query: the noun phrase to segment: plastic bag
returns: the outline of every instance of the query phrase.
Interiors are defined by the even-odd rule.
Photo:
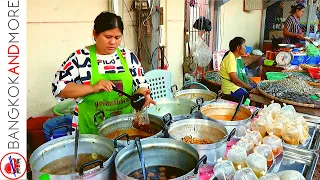
[[[260,178],[259,180],[280,180],[280,179],[276,174],[272,173],[269,173],[265,175]]]
[[[212,53],[209,48],[200,36],[197,36],[196,41],[195,41],[192,55],[197,63],[199,67],[206,67],[210,62],[212,58]]]
[[[266,144],[270,146],[271,147],[275,158],[281,153],[282,153],[283,149],[282,139],[280,139],[280,138],[276,136],[271,134],[271,135],[264,137],[262,141],[263,141],[263,144]]]
[[[240,169],[246,167],[246,162],[247,154],[246,150],[242,147],[236,146],[232,146],[232,148],[228,151],[227,158],[228,160],[232,162],[236,169]]]
[[[251,153],[247,158],[246,163],[249,168],[251,168],[258,178],[264,175],[267,171],[267,159],[263,156],[257,153]]]
[[[312,44],[309,44],[306,50],[306,54],[309,56],[319,56],[320,52],[319,49]]]
[[[299,172],[294,170],[287,170],[285,171],[284,171],[277,173],[278,177],[282,180],[305,180],[304,176]]]
[[[267,166],[270,167],[271,167],[272,163],[273,165],[274,157],[273,152],[271,147],[269,145],[265,144],[261,144],[260,146],[255,147],[254,152],[255,153],[257,153],[264,156],[267,160]]]
[[[74,109],[76,105],[76,102],[72,99],[73,100],[70,99],[66,100],[65,100],[57,103],[55,107],[53,108],[53,112],[54,114],[59,116],[64,115],[73,115],[74,113]]]
[[[243,168],[243,169],[236,171],[234,178],[234,180],[258,180],[257,176],[255,174],[251,168]]]
[[[236,171],[234,167],[234,166],[231,161],[225,160],[218,160],[218,162],[214,167],[213,169],[214,173],[218,180],[232,180]]]

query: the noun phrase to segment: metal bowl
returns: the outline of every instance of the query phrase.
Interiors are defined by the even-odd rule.
[[[202,98],[203,98],[204,101],[209,101],[214,100],[217,96],[217,94],[209,90],[199,89],[190,89],[186,90],[181,90],[175,93],[174,96],[174,97],[179,98],[181,98],[193,101],[194,102],[196,102],[197,99]]]

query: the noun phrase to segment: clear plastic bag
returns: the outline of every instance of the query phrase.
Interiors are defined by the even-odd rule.
[[[260,133],[261,132],[255,131],[248,131],[247,133],[243,138],[243,139],[247,139],[247,140],[252,142],[254,145],[255,146],[260,145],[262,141],[262,137]]]
[[[272,173],[269,173],[265,175],[260,178],[259,180],[280,180],[280,179],[276,174]]]
[[[295,108],[291,105],[287,105],[283,107],[282,107],[280,111],[278,112],[279,114],[280,115],[290,118],[294,116],[296,113]]]
[[[271,167],[272,163],[273,165],[274,159],[274,155],[272,149],[269,145],[265,144],[262,144],[260,145],[256,147],[255,146],[254,153],[257,153],[263,156],[267,159],[267,166],[270,167]]]
[[[236,171],[234,167],[232,162],[227,160],[221,160],[223,161],[218,160],[218,163],[214,166],[213,171],[214,171],[214,175],[219,179],[217,180],[232,180]]]
[[[246,167],[246,162],[247,154],[246,150],[242,147],[236,146],[232,146],[232,148],[228,151],[227,155],[227,159],[232,162],[236,169],[240,169]]]
[[[289,125],[286,125],[284,128],[283,132],[282,133],[282,139],[283,139],[285,143],[295,146],[298,146],[300,141],[299,129],[297,127]]]
[[[272,134],[278,137],[281,137],[283,129],[283,124],[279,122],[274,122],[272,123],[267,125],[267,132],[268,134]]]
[[[249,155],[246,160],[247,167],[251,168],[258,178],[264,175],[267,171],[267,159],[263,156],[257,153],[253,153]]]
[[[264,143],[262,144],[266,144],[270,146],[271,147],[275,158],[281,153],[282,153],[283,149],[282,139],[281,139],[278,137],[271,134],[272,135],[269,135],[263,138],[262,142]]]
[[[236,143],[236,147],[237,146],[241,147],[245,149],[247,154],[248,155],[253,152],[254,147],[254,143],[246,139],[242,138]]]
[[[206,67],[210,62],[212,58],[212,53],[210,49],[203,40],[200,36],[197,36],[196,41],[195,41],[192,55],[195,60],[197,63],[199,67]]]
[[[265,136],[267,132],[267,124],[265,120],[261,118],[257,118],[259,119],[256,119],[251,122],[250,129],[254,131],[258,131],[261,135],[262,137],[266,137]]]
[[[285,171],[284,171],[277,173],[278,177],[282,180],[305,180],[304,176],[299,172],[294,170],[287,170]]]
[[[243,169],[236,171],[234,178],[234,180],[258,180],[257,176],[255,174],[251,168],[243,168]]]

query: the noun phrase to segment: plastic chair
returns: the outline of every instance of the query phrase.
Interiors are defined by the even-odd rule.
[[[154,101],[155,100],[162,98],[172,98],[173,96],[172,92],[171,91],[171,87],[173,84],[173,74],[170,72],[166,70],[152,70],[146,73],[145,72],[145,77],[148,83],[149,83],[149,87],[152,92],[151,95]]]

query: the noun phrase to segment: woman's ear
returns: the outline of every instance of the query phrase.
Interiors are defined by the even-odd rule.
[[[97,35],[95,30],[94,29],[92,34],[95,41],[96,41],[96,39]]]

